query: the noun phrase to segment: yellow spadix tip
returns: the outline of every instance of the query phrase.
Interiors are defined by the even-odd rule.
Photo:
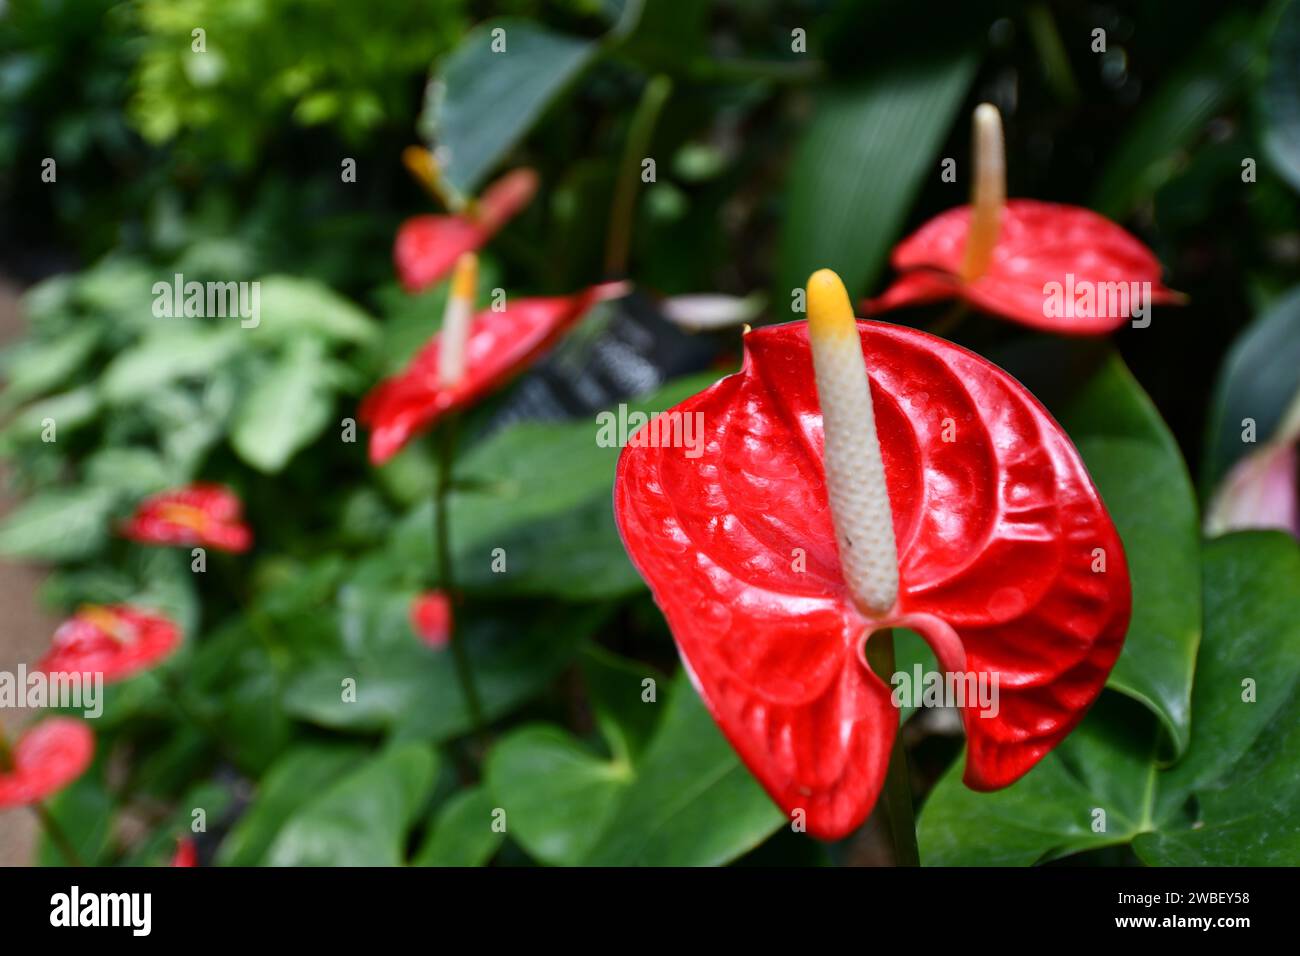
[[[452,283],[452,298],[472,301],[475,297],[478,267],[478,260],[477,255],[471,252],[460,255],[456,263]]]
[[[846,288],[838,275],[830,269],[822,269],[812,273],[807,282],[807,312],[810,335],[820,339],[857,337],[856,321]]]

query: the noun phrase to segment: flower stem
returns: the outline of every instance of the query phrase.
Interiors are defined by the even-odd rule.
[[[458,420],[455,416],[450,416],[437,431],[437,476],[434,501],[435,543],[438,565],[438,587],[454,605],[455,584],[452,565],[447,495],[453,482],[453,468]],[[474,733],[482,748],[486,749],[485,722],[468,652],[459,628],[458,614],[452,612],[449,639],[458,681]]]
[[[31,804],[31,808],[41,822],[47,836],[55,846],[64,859],[66,864],[76,867],[81,867],[85,865],[66,833],[56,819],[40,801]]]
[[[895,866],[919,866],[919,854],[917,845],[909,771],[901,731],[895,736],[886,778],[877,808],[883,815],[883,820],[889,833],[894,854]],[[888,683],[896,668],[892,629],[884,629],[871,635],[866,644],[866,658],[873,672]]]
[[[672,92],[672,81],[666,75],[657,75],[647,83],[631,121],[616,184],[606,245],[605,269],[607,276],[620,277],[626,272],[637,191],[638,179],[641,174],[642,164],[661,110]]]

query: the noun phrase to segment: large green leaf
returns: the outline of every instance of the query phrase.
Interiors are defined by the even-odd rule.
[[[79,559],[97,551],[107,538],[109,518],[114,499],[113,492],[99,487],[85,486],[69,490],[57,489],[39,492],[6,517],[0,528],[0,554],[39,561],[69,561]]]
[[[294,680],[286,691],[285,706],[291,715],[326,727],[364,731],[389,729],[404,735],[438,741],[470,730],[470,715],[464,703],[450,650],[435,651],[420,644],[408,628],[405,642],[376,653],[316,665]],[[555,608],[526,615],[458,616],[457,626],[470,658],[476,686],[487,719],[497,719],[538,693],[563,670],[591,629],[608,613],[605,607],[587,608]],[[343,700],[343,680],[350,678],[356,681],[356,701]]]
[[[1300,545],[1282,534],[1250,531],[1210,541],[1204,548],[1205,634],[1197,664],[1191,740],[1182,759],[1167,769],[1160,761],[1155,721],[1134,703],[1106,694],[1075,733],[1020,781],[1002,791],[978,795],[961,785],[961,766],[954,766],[931,794],[923,810],[918,836],[926,865],[1024,865],[1091,848],[1129,843],[1147,863],[1193,865],[1286,864],[1300,859],[1300,733],[1294,717],[1300,673]],[[1105,811],[1105,831],[1094,830],[1098,810]]]
[[[466,453],[457,465],[458,489],[451,494],[451,540],[458,581],[467,588],[498,594],[549,595],[577,601],[624,595],[644,587],[625,555],[613,518],[611,502],[614,472],[621,447],[598,444],[599,423],[589,419],[574,423],[522,423],[503,430]],[[395,530],[394,550],[410,565],[426,567],[434,564],[431,504],[425,503],[411,511]],[[660,412],[712,383],[717,375],[705,374],[676,380],[646,399],[628,403],[628,411]],[[505,571],[493,570],[498,548],[504,551]]]
[[[1216,113],[1242,90],[1261,52],[1255,15],[1235,12],[1214,27],[1201,45],[1189,54],[1186,61],[1145,101],[1103,169],[1093,194],[1092,207],[1113,218],[1123,218],[1171,178],[1183,162],[1182,154]]]
[[[395,866],[403,863],[407,834],[427,799],[437,768],[436,754],[425,745],[410,742],[394,745],[323,792],[287,819],[267,853],[268,864],[284,866]]]
[[[547,725],[529,725],[514,731],[495,745],[485,767],[488,789],[506,813],[509,834],[540,862],[558,865],[576,865],[581,861],[597,839],[632,779],[632,766],[622,761],[604,759],[560,728]]]
[[[273,474],[283,469],[293,455],[317,437],[329,421],[333,406],[333,397],[326,380],[322,348],[310,339],[294,343],[284,357],[266,371],[242,398],[235,414],[230,436],[231,445],[244,461],[263,472]]]
[[[598,839],[583,862],[592,865],[694,866],[723,864],[753,849],[786,821],[784,817],[731,749],[682,671],[672,685],[662,721],[639,766]]]
[[[527,20],[506,18],[486,21],[467,35],[431,81],[420,123],[421,134],[441,150],[446,178],[460,191],[468,192],[479,186],[487,175],[593,58],[599,47],[595,42],[558,33]]]
[[[168,323],[130,348],[118,354],[105,370],[100,381],[101,392],[108,402],[118,404],[139,401],[163,386],[179,379],[209,376],[213,370],[246,343],[249,332],[229,323],[213,328],[205,328],[187,320],[166,319],[157,321]]]
[[[1244,420],[1254,420],[1256,442],[1267,441],[1278,427],[1290,403],[1300,391],[1300,286],[1280,298],[1235,341],[1225,361],[1217,384],[1209,422],[1202,488],[1209,495],[1235,462],[1253,447],[1243,441]]]
[[[1264,110],[1266,125],[1264,142],[1268,156],[1279,171],[1296,189],[1300,191],[1300,4],[1291,0],[1283,9],[1270,45],[1268,76],[1263,90]]]
[[[301,336],[359,343],[367,342],[378,336],[378,326],[366,313],[322,283],[314,280],[282,275],[273,275],[260,279],[260,321],[255,331],[258,341],[278,342]]]
[[[258,865],[288,817],[343,777],[359,761],[362,751],[352,746],[306,744],[287,752],[259,781],[253,803],[225,838],[218,852],[217,861],[222,865],[245,866]]]
[[[496,807],[486,788],[478,786],[464,789],[449,799],[435,814],[427,837],[411,864],[416,866],[467,867],[482,866],[489,861],[505,838],[505,832],[496,827],[493,813]]]
[[[1150,707],[1161,719],[1178,754],[1186,747],[1189,732],[1191,684],[1201,627],[1199,603],[1192,597],[1200,592],[1198,551],[1199,522],[1194,491],[1176,443],[1151,402],[1118,357],[1112,356],[1088,379],[1059,412],[1062,421],[1077,446],[1117,528],[1124,545],[1133,592],[1133,614],[1123,650],[1108,683]]]
[[[3,358],[4,389],[0,399],[0,410],[5,410],[57,388],[71,386],[70,380],[94,350],[102,335],[103,329],[99,325],[87,323],[49,341],[28,341],[6,352]]]
[[[789,180],[780,250],[779,282],[775,294],[777,303],[789,303],[792,289],[802,287],[812,271],[825,267],[837,270],[854,297],[866,292],[875,282],[925,175],[938,175],[934,161],[974,75],[978,60],[974,54],[963,54],[938,63],[928,59],[897,63],[851,86],[833,86],[823,93],[814,116],[800,140]]]

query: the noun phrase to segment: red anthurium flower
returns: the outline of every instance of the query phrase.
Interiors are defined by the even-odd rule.
[[[189,868],[198,867],[198,858],[196,845],[191,839],[182,837],[177,839],[177,848],[170,862],[170,867]]]
[[[161,492],[143,501],[123,528],[123,536],[139,542],[151,544],[192,546],[197,545],[233,552],[244,552],[252,545],[252,530],[242,519],[242,502],[230,489],[216,484],[195,483],[184,487]]]
[[[56,717],[48,719],[30,730],[21,738],[0,766],[0,809],[28,805],[39,801],[62,789],[82,774],[91,761],[94,749],[94,736],[85,723],[77,719]]]
[[[568,297],[512,298],[501,312],[488,308],[472,316],[474,269],[468,264],[458,272],[442,328],[401,373],[380,383],[364,398],[357,418],[371,430],[369,452],[372,463],[380,464],[392,457],[415,435],[428,428],[449,412],[471,405],[513,377],[546,350],[596,303],[625,293],[623,283],[607,283]]]
[[[1089,209],[1031,200],[1005,200],[1005,165],[1000,117],[995,107],[984,103],[975,113],[976,173],[972,204],[941,213],[895,247],[890,263],[902,275],[879,297],[864,304],[867,314],[954,298],[963,299],[975,308],[1040,329],[1065,334],[1101,334],[1112,331],[1153,304],[1182,302],[1184,296],[1162,285],[1160,264],[1153,252],[1118,225]]]
[[[459,213],[443,215],[422,215],[406,220],[399,229],[394,248],[394,259],[400,280],[407,291],[418,292],[432,285],[450,273],[458,258],[465,253],[476,251],[488,242],[495,233],[530,203],[538,188],[538,177],[532,169],[522,168],[511,171],[489,186],[477,201],[469,203],[446,203],[453,208],[464,207]],[[431,153],[418,147],[409,147],[402,156],[408,167],[429,191],[445,202],[450,198]]]
[[[1073,445],[1052,418],[1018,382],[976,354],[917,330],[853,319],[846,293],[835,274],[824,271],[809,279],[809,320],[747,333],[743,368],[665,414],[696,417],[705,439],[684,450],[634,436],[620,457],[615,484],[615,514],[627,551],[665,614],[689,672],[716,721],[760,782],[788,814],[803,808],[810,833],[830,840],[847,834],[867,817],[881,789],[899,721],[889,686],[865,664],[865,643],[875,631],[898,625],[923,635],[947,673],[981,676],[996,689],[997,711],[966,706],[967,784],[980,791],[1006,786],[1024,774],[1076,725],[1099,692],[1121,648],[1130,613],[1130,587],[1121,543]]]
[[[413,600],[410,610],[412,627],[422,642],[435,649],[444,647],[449,642],[452,622],[452,611],[450,602],[445,593],[438,591],[431,591],[419,595]]]
[[[75,616],[63,622],[55,632],[51,648],[37,665],[40,670],[49,673],[100,673],[105,681],[121,680],[158,663],[175,649],[179,642],[179,628],[165,617],[125,605],[81,607]]]

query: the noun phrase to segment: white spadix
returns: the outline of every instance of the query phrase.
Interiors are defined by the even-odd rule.
[[[977,279],[987,271],[999,234],[1002,212],[1006,197],[1005,147],[1000,113],[993,104],[984,103],[976,108],[973,115],[973,152],[974,174],[971,199],[972,210],[961,269],[962,278],[968,281]]]
[[[477,281],[478,261],[475,253],[465,253],[458,258],[453,275],[449,296],[445,307],[438,358],[439,384],[448,388],[456,385],[464,375],[466,345],[474,309]]]
[[[868,615],[880,617],[893,609],[898,593],[898,563],[890,503],[860,335],[845,287],[835,272],[824,269],[812,274],[807,283],[808,328],[817,389],[823,417],[825,470],[830,508],[844,577],[857,606]]]

